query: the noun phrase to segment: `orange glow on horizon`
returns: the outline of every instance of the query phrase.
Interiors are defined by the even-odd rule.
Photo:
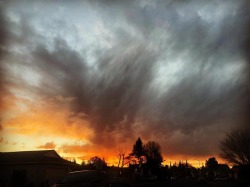
[[[94,131],[88,121],[84,120],[83,115],[85,114],[78,114],[72,113],[68,107],[62,107],[62,105],[68,105],[71,100],[60,97],[51,98],[46,100],[36,100],[36,106],[32,105],[32,101],[26,98],[21,98],[17,97],[5,98],[10,102],[5,102],[4,108],[7,112],[1,120],[1,129],[0,133],[1,137],[0,143],[1,151],[5,152],[14,151],[24,151],[48,149],[54,149],[63,157],[69,159],[76,159],[77,163],[81,164],[82,160],[86,161],[95,156],[106,159],[105,160],[109,166],[117,166],[118,162],[117,151],[117,146],[113,141],[114,144],[107,147],[100,144],[92,144],[91,139],[95,136]],[[181,155],[163,155],[164,159],[163,165],[178,164],[180,160],[184,162],[187,160],[193,167],[200,167],[205,164],[205,162],[211,155],[199,157],[195,157],[191,155],[179,156]],[[126,146],[126,156],[130,153],[135,140],[133,139],[128,142],[124,145],[120,143],[119,146]],[[220,163],[224,162],[214,155]],[[58,103],[54,101],[61,101]]]

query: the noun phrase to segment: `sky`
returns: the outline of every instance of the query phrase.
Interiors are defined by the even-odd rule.
[[[250,101],[249,71],[250,61],[250,6],[247,0],[198,0],[141,0],[129,1],[107,0],[66,1],[62,0],[18,1],[0,1],[0,151],[13,151],[54,149],[65,158],[74,158],[86,160],[92,156],[104,157],[107,162],[111,164],[118,161],[116,155],[119,150],[126,150],[126,154],[130,153],[133,145],[139,136],[145,144],[149,140],[159,142],[165,160],[192,160],[196,162],[219,154],[219,143],[230,130],[249,126]]]

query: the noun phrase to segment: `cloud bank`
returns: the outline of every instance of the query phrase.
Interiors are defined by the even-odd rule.
[[[76,1],[72,3],[64,1],[36,1],[29,3],[22,1],[11,1],[6,4],[1,3],[2,15],[0,15],[1,55],[0,77],[2,102],[1,107],[3,122],[3,128],[7,128],[7,122],[17,114],[10,115],[13,111],[13,103],[7,102],[14,100],[16,106],[21,97],[33,103],[40,103],[39,107],[35,104],[31,106],[26,104],[21,109],[25,111],[41,109],[46,107],[53,99],[53,105],[58,112],[67,110],[67,115],[62,116],[69,129],[76,120],[78,129],[86,128],[93,133],[87,138],[92,147],[99,146],[109,149],[111,145],[130,145],[139,135],[146,141],[151,139],[157,141],[161,144],[164,153],[176,155],[192,155],[197,156],[213,154],[217,153],[217,145],[227,131],[233,128],[249,125],[249,82],[250,10],[248,1],[168,1],[130,1],[125,3],[114,1]],[[55,122],[53,125],[61,126]]]

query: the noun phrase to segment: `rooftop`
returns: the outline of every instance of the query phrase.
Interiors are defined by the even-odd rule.
[[[14,164],[33,163],[50,163],[65,164],[69,164],[71,165],[75,163],[73,163],[64,159],[54,150],[40,150],[36,151],[29,151],[11,152],[0,152],[0,164]]]

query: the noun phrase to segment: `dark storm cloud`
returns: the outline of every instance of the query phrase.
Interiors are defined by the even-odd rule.
[[[86,3],[80,2],[69,4],[69,8],[63,4],[52,13],[48,10],[57,5],[52,3],[49,7],[44,3],[39,2],[46,15],[37,10],[37,3],[25,6],[21,3],[15,3],[5,8],[10,12],[16,12],[12,19],[18,17],[20,21],[12,22],[11,26],[2,25],[0,34],[5,33],[7,28],[12,35],[12,44],[21,46],[21,51],[16,52],[12,50],[11,58],[23,57],[28,62],[23,65],[36,72],[43,78],[33,91],[45,97],[53,97],[57,95],[76,98],[70,108],[75,114],[84,113],[95,133],[92,142],[96,143],[102,143],[107,146],[118,140],[114,137],[117,132],[123,134],[118,138],[125,137],[135,139],[137,135],[148,139],[153,138],[162,143],[169,142],[170,145],[163,145],[164,149],[180,154],[193,154],[200,155],[212,153],[216,145],[212,146],[210,137],[205,136],[206,132],[211,132],[214,136],[214,144],[223,136],[224,130],[248,124],[249,100],[248,72],[249,50],[249,26],[250,15],[247,1],[231,1],[220,3],[216,1],[159,1],[155,2],[147,1],[128,2],[126,7],[123,3],[112,1],[98,1]],[[195,150],[178,149],[185,141],[186,147],[200,147]],[[88,25],[98,25],[97,29],[88,30]],[[79,29],[79,24],[84,23],[82,37]],[[80,9],[88,5],[87,14]],[[30,16],[25,17],[24,12],[28,10],[28,6]],[[47,15],[51,15],[51,21],[46,20]],[[102,41],[96,40],[100,33]],[[202,139],[202,147],[197,139]],[[94,36],[90,31],[98,33]]]
[[[7,30],[8,26],[8,23],[4,14],[4,13],[1,3],[0,6],[0,65],[1,63],[0,70],[0,90],[4,89],[1,87],[3,86],[2,81],[4,78],[4,74],[3,59],[6,54],[7,43],[9,35]]]
[[[155,56],[146,51],[143,47],[139,47],[134,49],[133,54],[129,54],[123,58],[119,58],[112,63],[101,69],[102,74],[100,78],[97,82],[96,86],[94,90],[95,94],[92,105],[93,107],[94,124],[97,124],[97,128],[100,134],[105,130],[111,131],[115,130],[119,130],[119,123],[123,121],[126,123],[126,130],[133,132],[134,129],[130,127],[135,123],[136,116],[143,102],[143,95],[147,88],[148,84],[152,77],[152,66],[155,60]],[[98,139],[105,134],[98,137]],[[98,124],[102,124],[101,126]]]
[[[5,15],[4,17],[4,12],[2,7],[0,5],[0,25],[1,23],[0,30],[0,45],[1,43],[0,53],[1,57],[4,55],[5,51],[4,47],[6,47],[5,45],[7,44],[8,38],[7,25],[7,21]]]
[[[55,49],[51,53],[44,45],[40,45],[35,48],[32,54],[36,61],[38,61],[34,63],[36,64],[35,69],[39,70],[45,80],[41,84],[41,88],[49,88],[44,91],[49,95],[60,93],[64,95],[70,95],[74,96],[78,98],[80,93],[81,99],[87,102],[87,100],[83,95],[88,91],[83,89],[86,89],[86,84],[88,73],[85,65],[80,56],[78,52],[70,49],[64,41],[60,39],[55,39],[54,44]],[[87,103],[80,103],[86,107]]]

